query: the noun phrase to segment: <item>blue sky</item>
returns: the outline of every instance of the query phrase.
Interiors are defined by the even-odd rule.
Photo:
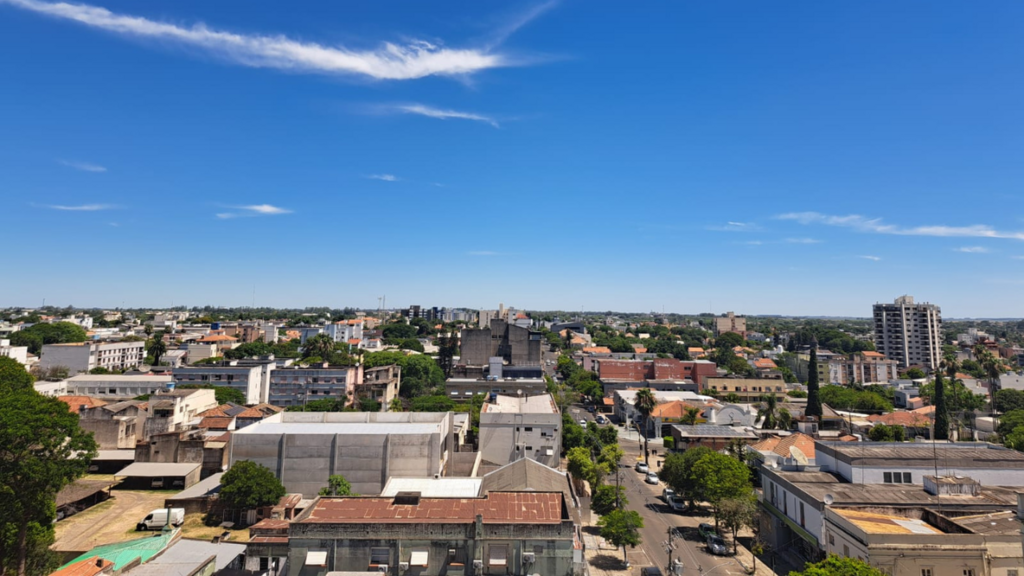
[[[7,255],[0,274],[0,305],[68,304],[82,306],[249,305],[292,306],[375,306],[383,293],[390,304],[549,309],[859,315],[904,293],[942,305],[945,316],[1024,316],[1023,107],[1021,2],[685,2],[636,5],[618,2],[362,2],[168,1],[61,4],[35,0],[0,0],[0,168]]]

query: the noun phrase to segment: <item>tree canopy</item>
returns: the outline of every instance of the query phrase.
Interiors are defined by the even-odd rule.
[[[68,322],[57,322],[52,324],[44,323],[39,323],[10,334],[9,338],[13,346],[27,346],[29,353],[39,355],[44,344],[83,342],[87,340],[86,330],[79,325]]]
[[[602,516],[598,522],[601,537],[617,547],[622,547],[624,560],[626,556],[625,546],[635,547],[643,542],[638,530],[644,527],[643,519],[638,512],[629,510],[614,510]]]
[[[78,415],[69,411],[67,404],[56,399],[40,395],[32,388],[32,379],[17,362],[0,356],[0,572],[32,576],[50,574],[56,567],[58,559],[49,549],[54,540],[55,498],[60,490],[86,473],[91,459],[96,455],[97,446],[92,435],[80,429]]]
[[[328,486],[321,489],[318,493],[322,496],[345,496],[352,495],[351,483],[342,475],[329,475]]]
[[[893,407],[891,402],[876,393],[869,390],[862,390],[836,385],[829,385],[820,388],[820,396],[821,402],[837,410],[850,410],[871,413],[891,412]]]
[[[434,360],[429,356],[421,354],[407,355],[400,352],[386,351],[367,354],[364,358],[364,365],[368,368],[396,364],[401,367],[401,376],[400,394],[406,398],[412,398],[425,392],[443,385],[445,380],[444,373]]]
[[[997,391],[993,399],[993,404],[997,412],[1008,412],[1015,410],[1024,409],[1024,391],[1007,388]]]
[[[804,570],[800,572],[792,571],[788,576],[885,576],[883,572],[860,560],[831,554],[826,559],[816,563],[805,565]]]
[[[275,504],[284,496],[286,492],[284,487],[271,470],[260,464],[247,460],[242,460],[235,463],[222,477],[219,498],[229,509],[236,509],[247,510]]]

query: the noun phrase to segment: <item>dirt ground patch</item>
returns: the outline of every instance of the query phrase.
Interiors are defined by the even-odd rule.
[[[184,523],[181,527],[182,537],[186,538],[204,540],[209,540],[216,536],[220,535],[225,531],[230,532],[229,541],[236,542],[247,542],[249,539],[249,532],[248,528],[228,530],[218,526],[206,526],[203,521],[204,514],[200,513],[186,515]]]
[[[117,490],[111,490],[111,499],[96,506],[56,523],[56,539],[53,549],[58,551],[83,552],[99,545],[123,541],[137,537],[143,537],[145,533],[135,533],[134,528],[138,522],[154,509],[162,508],[168,493],[164,492]]]

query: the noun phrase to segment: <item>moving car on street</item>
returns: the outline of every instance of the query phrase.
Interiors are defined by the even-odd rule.
[[[635,470],[638,472],[642,473],[646,473],[649,471],[648,466],[645,462],[641,461],[639,461],[635,466]]]
[[[656,473],[652,472],[648,472],[645,477],[645,482],[654,485],[658,485],[660,481]]]
[[[715,555],[724,556],[729,554],[728,548],[723,538],[716,534],[712,534],[706,537],[706,543],[708,552]]]

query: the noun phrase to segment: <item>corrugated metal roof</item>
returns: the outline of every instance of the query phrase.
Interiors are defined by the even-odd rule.
[[[119,477],[162,477],[185,476],[197,469],[202,465],[198,463],[133,463],[116,474]]]
[[[504,524],[521,523],[556,524],[562,521],[563,495],[558,493],[525,492],[511,493],[492,492],[483,498],[420,498],[418,504],[395,504],[393,498],[368,497],[321,498],[308,516],[302,523],[472,523],[479,514],[484,524]]]

